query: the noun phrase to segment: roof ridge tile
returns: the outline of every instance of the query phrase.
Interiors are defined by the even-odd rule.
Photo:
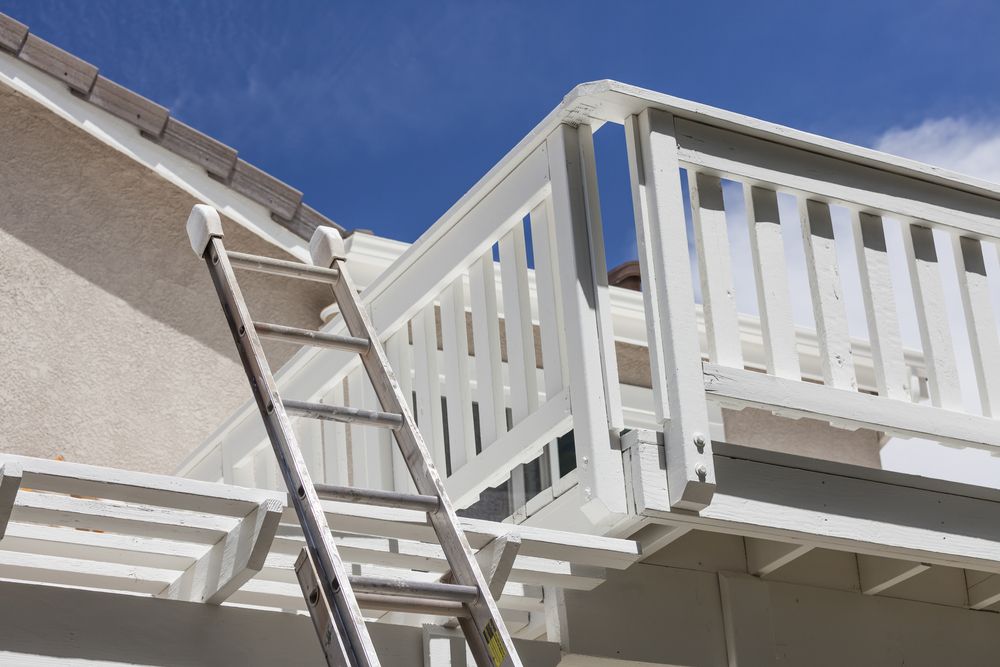
[[[210,176],[250,199],[268,208],[272,219],[304,239],[309,239],[317,226],[333,226],[347,236],[350,232],[303,202],[301,192],[257,167],[239,158],[236,150],[173,117],[167,108],[99,74],[97,67],[30,33],[28,26],[0,12],[0,48],[68,85],[72,93],[111,114],[134,125],[143,137],[180,156],[201,166]]]

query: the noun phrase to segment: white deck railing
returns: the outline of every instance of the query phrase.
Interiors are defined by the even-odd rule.
[[[966,446],[1000,446],[993,416],[1000,405],[1000,348],[987,267],[1000,226],[1000,189],[914,163],[612,82],[581,85],[504,159],[361,294],[390,351],[400,382],[415,395],[414,412],[459,507],[474,502],[481,490],[510,479],[515,519],[525,511],[524,465],[536,460],[550,499],[577,483],[586,512],[596,524],[629,511],[616,435],[639,415],[663,428],[671,506],[696,510],[710,503],[714,485],[708,406],[751,407],[904,437],[917,437]],[[621,331],[623,295],[607,286],[593,132],[609,121],[625,126],[642,279],[642,333]],[[348,426],[301,422],[301,436],[319,479],[390,488],[409,484],[386,435]],[[226,424],[184,468],[188,475],[267,487],[271,456],[251,405]],[[355,357],[332,350],[300,352],[278,375],[287,397],[369,407],[374,399]],[[624,338],[648,349],[651,388],[622,386],[615,356]],[[753,284],[734,284],[735,250],[728,236],[738,208],[745,208]],[[856,271],[868,340],[851,339],[842,273]],[[816,330],[804,336],[793,321],[789,281],[806,282]],[[963,404],[956,354],[959,347],[972,353],[979,410]],[[921,351],[904,351],[897,303],[913,298]],[[752,290],[759,319],[759,344],[747,345],[747,314],[737,312],[735,293]],[[577,470],[561,469],[555,439],[573,431]],[[957,284],[965,322],[950,323],[945,302],[949,285]],[[910,384],[915,366],[926,374],[931,404],[917,403]],[[786,245],[800,243],[805,260],[804,277],[788,273]],[[802,233],[791,235],[781,216],[794,197]],[[936,254],[945,247],[954,255],[955,275],[950,277]],[[692,278],[688,233],[697,252],[698,275]],[[740,207],[723,193],[742,188]],[[697,281],[703,304],[694,301]],[[327,329],[343,327],[336,317]]]

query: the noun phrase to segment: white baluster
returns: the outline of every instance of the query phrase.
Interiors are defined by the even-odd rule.
[[[806,267],[817,334],[823,379],[828,386],[854,391],[857,387],[848,323],[836,250],[832,220],[829,205],[823,202],[800,199],[800,216]]]

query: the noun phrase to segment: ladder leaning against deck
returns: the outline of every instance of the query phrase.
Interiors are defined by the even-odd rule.
[[[310,243],[313,265],[225,251],[220,216],[212,206],[195,205],[186,228],[195,253],[206,261],[307,543],[296,563],[296,572],[327,661],[331,667],[373,667],[380,664],[360,610],[359,601],[385,608],[456,616],[479,667],[512,667],[521,665],[488,584],[457,521],[457,517],[377,336],[343,265],[346,258],[340,233],[328,226],[317,229]],[[349,574],[338,553],[319,498],[420,510],[426,512],[452,570],[446,581],[427,583]],[[357,423],[392,430],[418,494],[313,484],[289,422],[289,413],[321,419]],[[383,411],[366,410],[281,399],[259,341],[261,337],[358,352]],[[234,267],[330,284],[349,333],[348,337],[253,321],[235,278]]]

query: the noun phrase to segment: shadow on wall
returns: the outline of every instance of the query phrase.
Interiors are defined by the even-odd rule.
[[[191,251],[183,224],[195,199],[126,157],[67,124],[33,102],[9,90],[0,93],[0,190],[3,194],[0,229],[145,314],[235,360],[237,354],[226,329],[208,273]],[[320,309],[331,301],[327,287],[275,277],[241,273],[240,280],[249,301],[262,315],[300,326],[318,326]],[[225,225],[227,246],[245,251],[276,256],[284,254],[241,227],[231,223]],[[295,348],[283,345],[268,346],[282,362]],[[30,276],[7,275],[7,280],[31,280]],[[108,332],[111,341],[122,332]]]

